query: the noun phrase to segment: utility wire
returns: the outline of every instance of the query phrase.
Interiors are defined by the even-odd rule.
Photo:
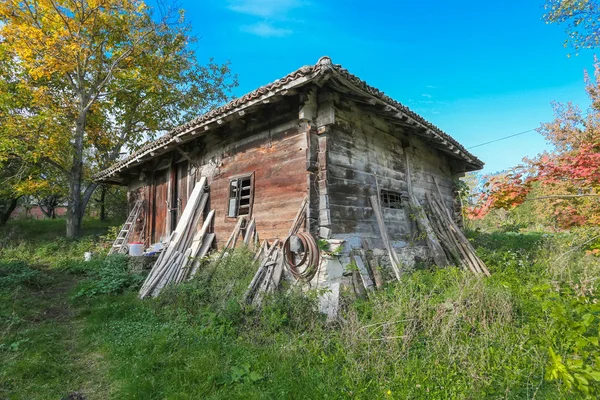
[[[471,149],[479,147],[497,142],[525,134],[531,132],[535,131],[540,128],[534,128],[528,130],[510,135],[503,137],[490,141],[475,145],[475,146],[468,147],[467,149]],[[586,113],[582,115],[581,116],[582,119],[587,117],[589,113]]]
[[[536,130],[539,128],[534,128],[532,129],[514,134],[500,138],[490,141],[473,146],[467,148],[467,149],[471,149],[479,147],[497,142],[528,133]]]

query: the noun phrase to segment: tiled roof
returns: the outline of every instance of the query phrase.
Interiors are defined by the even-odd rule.
[[[429,134],[459,157],[468,163],[478,167],[483,167],[483,162],[469,152],[459,143],[455,139],[408,108],[349,72],[338,64],[332,64],[330,57],[322,57],[315,65],[303,67],[274,82],[261,87],[247,94],[190,121],[176,128],[154,141],[147,143],[134,153],[94,176],[94,180],[102,181],[133,164],[141,162],[149,154],[173,143],[181,142],[183,137],[203,126],[208,130],[208,125],[224,117],[240,111],[247,107],[288,89],[305,85],[319,76],[330,74],[344,79],[359,90],[365,92],[392,107],[428,130]]]

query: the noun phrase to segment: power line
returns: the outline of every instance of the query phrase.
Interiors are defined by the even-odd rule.
[[[534,128],[528,130],[510,135],[503,137],[490,141],[472,146],[467,148],[467,149],[471,149],[479,147],[490,144],[507,139],[525,134],[530,132],[535,131],[540,128]],[[588,113],[582,114],[580,118],[585,118],[589,115],[589,111]]]
[[[521,135],[537,130],[539,128],[534,128],[532,129],[514,134],[496,139],[494,140],[483,143],[473,146],[467,148],[467,149],[471,149],[479,147],[493,143],[504,140]]]

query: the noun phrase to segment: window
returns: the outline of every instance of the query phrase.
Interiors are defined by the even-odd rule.
[[[253,175],[248,175],[246,176],[231,178],[229,186],[229,200],[228,217],[234,218],[240,216],[250,215],[252,210],[253,196]]]
[[[400,209],[402,206],[401,194],[397,192],[386,190],[381,190],[381,204],[383,208]]]

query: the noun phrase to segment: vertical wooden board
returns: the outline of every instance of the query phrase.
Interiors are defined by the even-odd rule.
[[[161,239],[166,239],[168,234],[167,225],[167,209],[168,191],[169,169],[163,169],[165,170],[156,171],[153,185],[154,187],[154,207],[153,230],[153,234],[152,239],[153,243],[159,242]]]
[[[178,209],[178,197],[177,170],[177,166],[173,161],[169,169],[169,181],[168,188],[169,208],[170,208],[167,212],[167,228],[169,233],[174,231],[176,228],[178,220],[178,216],[182,213]]]
[[[177,181],[178,187],[177,191],[180,202],[180,210],[184,210],[187,203],[188,195],[188,161],[184,161],[177,164]],[[179,213],[178,218],[179,221],[181,212]]]

